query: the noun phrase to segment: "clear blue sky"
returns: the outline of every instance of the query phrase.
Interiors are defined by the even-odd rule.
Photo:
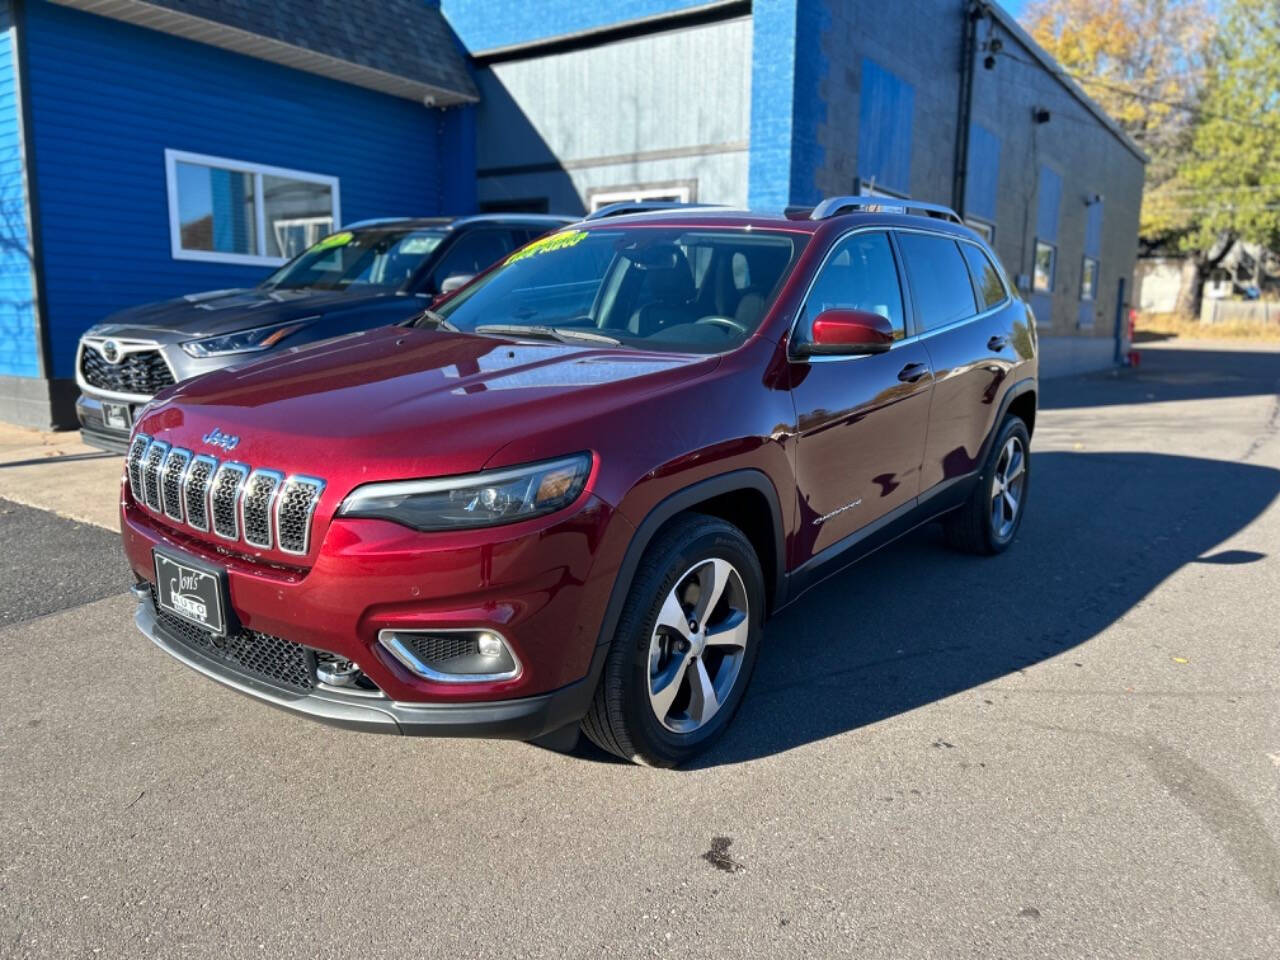
[[[1025,5],[1025,0],[998,0],[1001,6],[1016,17],[1020,16]]]

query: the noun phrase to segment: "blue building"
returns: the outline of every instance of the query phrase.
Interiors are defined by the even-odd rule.
[[[885,6],[839,0],[406,0],[233,3],[216,0],[0,0],[0,281],[0,419],[40,426],[74,424],[75,346],[82,331],[122,307],[196,291],[248,285],[339,223],[375,217],[507,209],[575,213],[622,198],[645,197],[776,207],[837,193],[870,192],[950,203],[987,235],[1037,308],[1049,372],[1110,364],[1134,259],[1143,165],[1142,153],[997,6],[966,0],[910,0]]]

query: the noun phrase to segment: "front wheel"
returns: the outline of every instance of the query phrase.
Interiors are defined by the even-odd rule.
[[[707,748],[727,727],[740,703],[758,653],[765,595],[759,559],[740,530],[717,518],[691,514],[677,518],[655,538],[642,559],[628,595],[593,704],[582,724],[583,731],[599,747],[631,761],[656,766],[675,766]]]
[[[1029,433],[1023,420],[1011,413],[1004,421],[994,440],[983,470],[968,501],[944,519],[946,536],[951,545],[966,552],[991,555],[1002,552],[1010,546],[1022,522],[1029,490],[1030,474]]]

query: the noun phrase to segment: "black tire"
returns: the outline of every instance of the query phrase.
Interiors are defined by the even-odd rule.
[[[765,601],[764,579],[759,560],[749,541],[738,528],[716,517],[687,513],[672,520],[650,543],[635,572],[592,705],[581,724],[582,732],[599,747],[622,758],[649,766],[670,767],[685,762],[711,745],[726,729],[742,700],[759,652]],[[738,574],[746,599],[747,641],[731,688],[721,700],[718,711],[699,728],[687,733],[672,732],[659,720],[650,701],[650,649],[664,602],[692,568],[711,559],[727,560]]]
[[[1005,419],[996,434],[978,480],[967,502],[944,518],[944,530],[948,543],[956,549],[972,554],[993,555],[1003,552],[1013,543],[1025,514],[1031,476],[1031,463],[1029,434],[1024,420],[1010,413]],[[995,489],[994,484],[1005,450],[1012,440],[1020,444],[1024,463],[1018,495],[1018,506],[1007,529],[999,529],[994,516]]]

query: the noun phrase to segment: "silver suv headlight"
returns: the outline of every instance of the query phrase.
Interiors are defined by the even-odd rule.
[[[592,457],[588,452],[556,460],[447,478],[372,483],[356,488],[339,507],[338,516],[383,519],[423,531],[436,531],[486,527],[517,522],[553,512],[571,504],[581,495],[591,471]]]
[[[203,358],[263,351],[271,348],[285,338],[320,318],[316,316],[297,320],[238,331],[232,333],[183,342],[182,349],[189,355],[196,358]]]

